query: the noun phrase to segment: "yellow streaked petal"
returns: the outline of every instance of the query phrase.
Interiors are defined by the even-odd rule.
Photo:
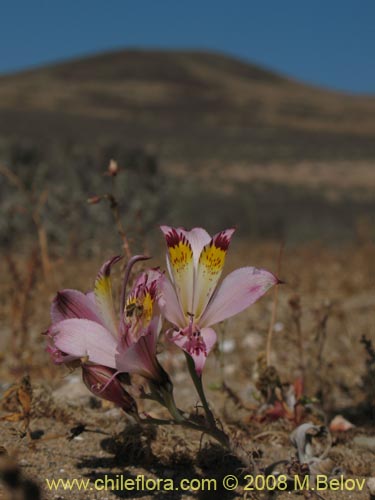
[[[190,243],[187,239],[182,230],[161,226],[165,236],[168,249],[168,258],[170,266],[170,270],[177,292],[183,313],[187,317],[192,313],[193,301],[194,273],[194,268],[193,251]]]
[[[209,244],[204,247],[201,253],[199,260],[195,285],[194,300],[194,308],[195,318],[198,319],[203,313],[215,289],[222,272],[224,265],[227,251],[234,229],[230,229],[221,232],[214,236]]]
[[[94,287],[95,302],[105,326],[110,330],[110,332],[116,336],[118,335],[118,328],[114,306],[113,304],[112,287],[110,275],[111,266],[122,258],[117,256],[106,262],[100,270],[96,279]]]
[[[143,302],[143,310],[144,320],[147,324],[151,321],[153,310],[154,305],[154,301],[149,292],[148,291],[145,295]]]
[[[131,294],[127,299],[125,306],[125,320],[130,341],[133,343],[138,341],[140,337],[144,335],[152,320],[156,313],[156,294],[155,281],[147,285],[147,278],[145,274],[143,274],[137,285],[135,285]]]
[[[183,238],[182,240],[178,241],[172,246],[168,247],[169,252],[170,262],[175,272],[179,273],[183,273],[192,261],[193,253],[189,242]]]

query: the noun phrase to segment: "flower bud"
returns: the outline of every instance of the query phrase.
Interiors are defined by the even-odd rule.
[[[116,176],[119,170],[117,162],[113,159],[111,159],[109,164],[108,167],[108,174],[111,176]]]
[[[111,401],[128,413],[134,416],[138,416],[136,403],[130,394],[125,390],[116,376],[116,371],[105,366],[90,364],[82,364],[82,375],[83,381],[87,387],[95,396]]]

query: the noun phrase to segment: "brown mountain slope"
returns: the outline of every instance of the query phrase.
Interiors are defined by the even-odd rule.
[[[0,78],[0,106],[1,134],[31,136],[41,138],[51,134],[56,138],[68,137],[80,140],[95,140],[100,136],[126,140],[132,145],[156,144],[167,159],[199,160],[205,158],[224,160],[233,159],[258,160],[320,158],[375,158],[375,98],[345,95],[303,85],[258,67],[226,56],[210,53],[127,50],[61,63]]]
[[[293,241],[315,238],[336,242],[356,234],[358,222],[369,218],[374,211],[375,168],[375,97],[350,96],[304,85],[253,65],[222,55],[198,52],[139,51],[127,50],[61,63],[0,78],[0,161],[16,172],[28,187],[50,193],[44,214],[50,239],[57,245],[66,246],[68,241],[86,242],[88,252],[92,251],[92,238],[99,236],[98,241],[110,236],[110,219],[103,210],[85,204],[86,197],[102,192],[106,185],[102,173],[110,158],[116,158],[122,168],[117,193],[129,224],[140,219],[145,229],[153,228],[157,222],[188,226],[203,225],[214,231],[238,223],[245,235],[281,237]],[[0,245],[20,244],[18,235],[27,235],[31,227],[18,211],[19,193],[0,177]]]

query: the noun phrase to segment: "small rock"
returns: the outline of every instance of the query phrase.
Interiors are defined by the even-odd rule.
[[[57,402],[64,404],[69,404],[75,406],[89,406],[89,403],[91,395],[87,388],[82,381],[81,377],[77,375],[72,375],[66,378],[65,384],[54,392],[54,396]]]
[[[235,340],[233,339],[225,339],[222,343],[221,345],[221,349],[223,353],[229,353],[233,352],[236,346]]]
[[[354,437],[353,441],[358,447],[370,450],[370,451],[375,452],[375,437],[373,436],[359,435]]]
[[[116,407],[108,409],[104,413],[104,415],[107,417],[115,419],[119,419],[124,415],[121,409],[117,407]]]
[[[261,345],[263,341],[262,337],[259,333],[255,332],[252,332],[247,335],[243,338],[242,345],[243,347],[247,347],[251,349],[256,349]]]
[[[181,383],[186,381],[186,373],[181,371],[182,372],[177,372],[174,376],[174,381],[175,379],[176,383]]]
[[[283,331],[284,327],[284,324],[281,322],[276,322],[274,325],[273,330],[278,333],[282,331]]]
[[[238,367],[238,366],[234,364],[232,364],[224,366],[224,373],[227,375],[231,375],[235,373]]]
[[[367,479],[367,487],[370,493],[370,500],[375,500],[375,477],[374,477]]]

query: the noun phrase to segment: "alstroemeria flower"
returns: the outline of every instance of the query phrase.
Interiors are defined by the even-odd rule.
[[[195,228],[190,231],[161,225],[167,244],[167,263],[171,280],[163,276],[160,282],[161,294],[159,304],[164,316],[176,327],[169,331],[170,339],[193,358],[198,376],[202,373],[207,356],[216,342],[216,334],[211,326],[239,313],[259,299],[273,285],[278,283],[278,279],[270,272],[252,267],[243,267],[232,272],[218,285],[224,264],[226,255],[234,229],[225,230],[212,237],[202,228]]]
[[[156,357],[157,342],[162,324],[161,315],[158,304],[159,282],[163,274],[158,270],[148,270],[138,278],[126,300],[123,318],[120,324],[120,342],[117,349],[116,364],[117,369],[122,372],[137,373],[152,381],[159,383],[169,382],[169,377],[159,363]]]
[[[117,319],[113,302],[110,273],[112,265],[119,261],[121,257],[115,257],[103,264],[95,281],[94,291],[86,294],[76,290],[67,289],[57,293],[51,308],[52,325],[48,332],[52,343],[46,348],[55,363],[69,363],[78,359],[110,368],[118,372],[137,373],[149,379],[157,382],[165,379],[165,373],[156,359],[156,343],[161,324],[156,298],[158,281],[162,275],[159,271],[153,270],[142,274],[131,291],[127,300],[123,296],[119,319]],[[132,263],[143,258],[133,257]]]

